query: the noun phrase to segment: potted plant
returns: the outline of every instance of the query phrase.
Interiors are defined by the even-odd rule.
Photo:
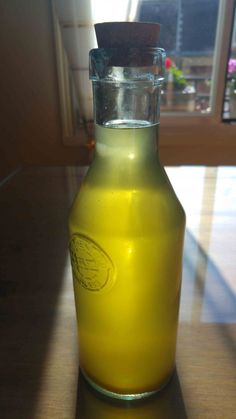
[[[195,110],[195,88],[187,83],[182,70],[177,67],[170,57],[166,57],[166,71],[165,84],[164,89],[162,93],[164,109],[168,110],[177,111],[190,111],[190,112]]]

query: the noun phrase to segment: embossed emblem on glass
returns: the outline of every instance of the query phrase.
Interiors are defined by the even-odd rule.
[[[70,244],[70,249],[72,268],[74,277],[79,283],[83,287],[91,291],[99,291],[112,285],[114,277],[114,267],[110,258],[101,247],[88,237],[78,234],[74,234],[71,239]]]

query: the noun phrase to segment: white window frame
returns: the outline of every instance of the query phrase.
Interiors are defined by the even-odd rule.
[[[206,164],[210,165],[223,164],[236,164],[236,124],[232,123],[226,123],[222,121],[222,105],[224,101],[225,85],[225,71],[227,67],[228,54],[231,40],[231,30],[234,14],[235,0],[219,0],[219,6],[216,39],[210,99],[210,112],[203,114],[197,112],[193,113],[163,113],[161,117],[160,136],[160,151],[163,163],[168,164]],[[72,124],[73,119],[68,111],[71,107],[71,103],[69,99],[69,92],[70,88],[68,76],[65,75],[68,71],[65,58],[58,23],[53,9],[55,39],[60,98],[62,119],[63,135],[63,143],[67,146],[84,146],[86,142],[86,134],[83,127],[78,128],[75,133]]]

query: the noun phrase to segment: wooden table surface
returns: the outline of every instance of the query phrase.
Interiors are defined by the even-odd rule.
[[[20,171],[0,188],[0,360],[0,419],[124,419],[173,419],[177,418],[228,419],[236,418],[236,168],[230,167],[209,168],[201,167],[166,168],[170,178],[186,211],[187,219],[182,292],[178,340],[176,373],[169,385],[155,397],[136,403],[116,403],[100,397],[88,387],[80,376],[78,380],[78,354],[73,294],[70,265],[68,252],[67,223],[69,208],[84,173],[84,168],[34,168]]]

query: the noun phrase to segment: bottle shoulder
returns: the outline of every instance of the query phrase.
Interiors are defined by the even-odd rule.
[[[80,228],[87,230],[91,228],[94,230],[102,230],[107,233],[112,232],[122,234],[128,231],[132,234],[140,235],[149,234],[155,234],[163,232],[168,232],[169,229],[183,229],[185,225],[185,214],[183,208],[167,178],[163,181],[156,184],[151,184],[140,187],[134,186],[118,187],[118,185],[111,187],[109,185],[99,184],[85,180],[72,205],[69,222],[71,231]]]
[[[122,189],[131,189],[135,188],[140,190],[154,188],[165,188],[171,192],[173,189],[166,173],[157,155],[153,153],[153,154],[145,158],[140,159],[132,158],[121,159],[117,156],[116,158],[103,158],[99,157],[94,160],[88,171],[84,180],[84,184],[92,187]]]

